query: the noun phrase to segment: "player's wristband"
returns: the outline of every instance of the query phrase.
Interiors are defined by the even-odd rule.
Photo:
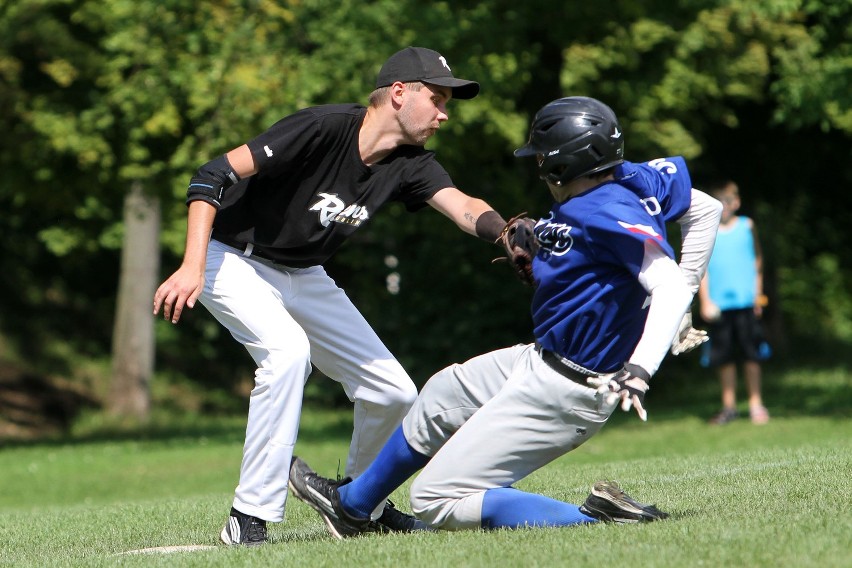
[[[476,235],[482,239],[493,243],[497,241],[500,236],[501,232],[506,224],[506,222],[495,210],[490,210],[481,214],[477,220],[475,226]]]
[[[630,363],[624,363],[624,369],[628,372],[630,376],[639,378],[646,382],[646,383],[650,383],[651,375],[642,367],[638,365]]]

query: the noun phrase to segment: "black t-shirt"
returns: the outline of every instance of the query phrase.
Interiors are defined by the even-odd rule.
[[[280,120],[265,132],[247,143],[259,173],[239,182],[227,190],[214,222],[214,231],[241,242],[254,244],[256,252],[294,268],[323,264],[351,234],[368,221],[389,200],[401,201],[410,212],[419,209],[442,188],[454,186],[449,175],[437,161],[433,152],[411,145],[401,146],[380,162],[368,167],[361,161],[358,145],[358,134],[367,109],[363,106],[351,104],[321,106],[304,109]]]

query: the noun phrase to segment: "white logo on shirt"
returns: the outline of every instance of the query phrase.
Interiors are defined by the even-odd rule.
[[[328,227],[332,222],[352,225],[356,227],[369,219],[369,213],[367,208],[356,204],[352,204],[348,206],[335,194],[330,194],[321,192],[317,194],[322,198],[309,208],[310,211],[319,211],[319,222],[324,227]]]
[[[268,158],[273,156],[273,152],[268,145],[264,145],[264,147],[263,148]]]
[[[563,223],[552,223],[553,213],[551,212],[547,218],[542,219],[537,222],[534,228],[535,235],[538,240],[546,258],[551,255],[557,256],[561,256],[567,253],[573,247],[573,237],[569,234],[573,227]]]

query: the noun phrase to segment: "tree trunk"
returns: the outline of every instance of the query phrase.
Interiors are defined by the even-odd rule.
[[[160,216],[159,199],[145,194],[141,182],[137,181],[132,183],[124,203],[124,215],[125,233],[123,242],[112,346],[112,382],[107,407],[111,414],[146,419],[150,409],[150,379],[153,372],[154,356],[154,319],[151,312],[154,292],[159,271],[159,242]]]

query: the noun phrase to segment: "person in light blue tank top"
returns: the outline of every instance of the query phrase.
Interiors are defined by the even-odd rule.
[[[763,308],[769,303],[763,293],[762,254],[753,219],[736,214],[741,204],[737,185],[731,181],[725,181],[708,187],[708,192],[722,202],[723,210],[721,222],[707,271],[699,291],[702,318],[708,322],[710,341],[704,345],[702,365],[718,369],[722,393],[722,410],[709,421],[714,424],[725,424],[737,418],[736,397],[737,363],[742,362],[749,398],[749,415],[754,424],[764,424],[770,419],[761,397],[761,362],[769,358],[770,350],[764,336],[761,319]]]
[[[710,299],[722,311],[754,307],[756,299],[757,257],[753,232],[753,220],[745,216],[732,216],[728,227],[720,228],[708,268],[713,274],[713,279],[709,284]]]

